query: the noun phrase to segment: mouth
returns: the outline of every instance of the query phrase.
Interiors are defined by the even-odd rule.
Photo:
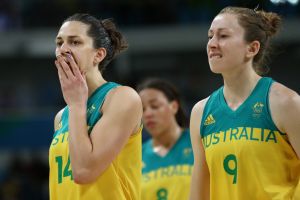
[[[70,58],[74,60],[75,62],[75,58],[74,55],[70,52],[65,52],[67,53],[62,53],[56,56],[57,58],[61,57],[65,59],[67,62],[67,58]]]
[[[74,57],[72,54],[73,53],[66,52],[68,53],[65,53],[64,57],[67,63],[70,64],[69,59],[73,59],[75,62]]]
[[[150,128],[154,126],[155,124],[155,122],[151,121],[146,123],[146,127],[150,127]]]
[[[212,53],[210,54],[209,55],[210,60],[211,59],[216,58],[218,59],[223,57],[221,54],[217,53]]]

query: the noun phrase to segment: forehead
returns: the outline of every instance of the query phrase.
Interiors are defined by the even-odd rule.
[[[243,31],[243,29],[240,24],[239,24],[237,15],[233,14],[225,13],[224,14],[220,14],[215,17],[211,24],[209,31],[225,30],[234,31]]]
[[[68,21],[64,23],[63,24],[60,28],[58,32],[57,37],[61,37],[62,38],[66,37],[71,36],[88,37],[87,36],[88,25],[85,24],[81,22],[75,21]]]
[[[139,92],[139,94],[140,96],[143,101],[155,101],[163,99],[167,99],[163,92],[157,89],[150,88],[146,88]]]

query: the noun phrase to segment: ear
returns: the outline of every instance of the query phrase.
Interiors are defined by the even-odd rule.
[[[96,50],[96,54],[94,58],[93,63],[95,65],[97,65],[105,58],[106,54],[106,49],[104,48],[100,48]]]
[[[249,44],[248,44],[247,48],[246,57],[248,58],[252,58],[259,52],[260,48],[260,42],[256,40],[254,41],[253,41]]]
[[[174,100],[170,102],[171,108],[172,111],[174,115],[178,112],[179,106],[178,102],[175,100]]]

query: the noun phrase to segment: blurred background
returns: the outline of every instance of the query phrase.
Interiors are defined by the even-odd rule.
[[[221,77],[210,72],[206,53],[207,31],[214,16],[224,7],[230,5],[254,8],[258,5],[264,10],[277,12],[284,17],[282,32],[274,41],[275,53],[272,58],[270,76],[299,93],[300,89],[299,79],[300,47],[300,5],[298,0],[267,0],[263,1],[225,0],[109,0],[0,0],[0,151],[0,199],[7,200],[31,199],[48,199],[48,150],[53,134],[53,120],[56,113],[65,105],[61,92],[56,69],[54,65],[55,36],[63,20],[70,15],[76,12],[87,12],[99,18],[113,18],[129,42],[130,48],[111,63],[104,73],[105,79],[134,87],[142,80],[148,77],[160,77],[171,81],[179,88],[184,98],[187,113],[189,113],[193,105],[201,99],[206,97],[222,84]],[[143,140],[148,138],[146,131]]]

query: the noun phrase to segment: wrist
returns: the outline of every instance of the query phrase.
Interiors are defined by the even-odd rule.
[[[68,108],[69,106],[69,111],[71,112],[75,112],[79,114],[80,113],[85,114],[87,109],[87,105],[85,104],[75,104],[73,105],[69,105]]]

